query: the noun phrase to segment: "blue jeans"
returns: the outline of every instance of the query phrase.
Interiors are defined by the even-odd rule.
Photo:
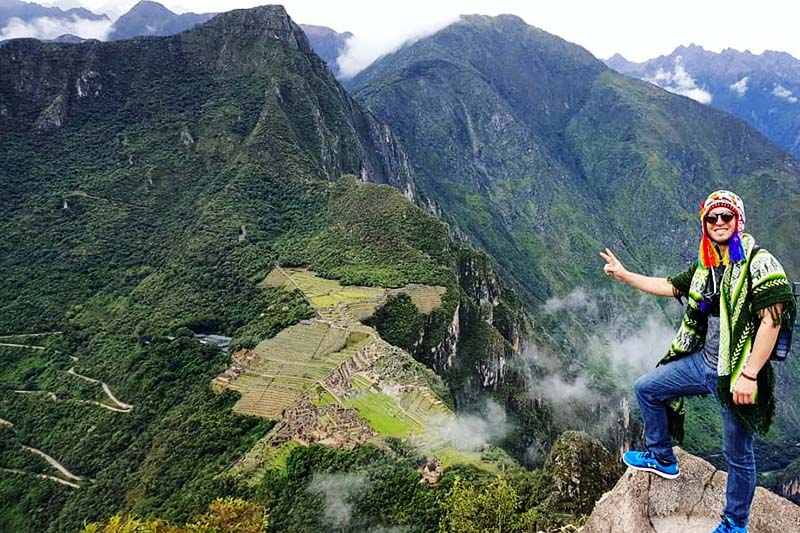
[[[713,394],[717,398],[717,372],[705,363],[702,352],[698,352],[658,367],[635,382],[634,389],[641,411],[645,429],[645,439],[648,449],[663,462],[670,463],[676,461],[667,427],[666,402],[673,398]],[[740,423],[735,414],[722,407],[723,425],[723,451],[727,462],[728,470],[725,513],[743,526],[747,523],[756,484],[756,465],[753,447],[754,435]]]

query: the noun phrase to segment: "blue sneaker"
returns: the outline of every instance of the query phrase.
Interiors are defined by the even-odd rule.
[[[623,460],[625,464],[634,469],[653,473],[667,479],[674,479],[678,477],[679,473],[678,462],[667,465],[661,464],[650,451],[628,451],[623,456]]]
[[[748,533],[748,530],[746,526],[736,526],[734,520],[730,517],[726,515],[722,515],[722,521],[720,524],[712,533]]]

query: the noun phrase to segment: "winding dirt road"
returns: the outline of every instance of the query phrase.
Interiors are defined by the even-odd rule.
[[[18,344],[4,343],[0,343],[0,346],[9,347],[25,348],[30,349],[41,350],[45,350],[46,348],[41,346],[27,345]]]
[[[80,486],[74,483],[53,476],[42,474],[37,474],[15,469],[0,468],[0,472],[4,472],[31,476],[38,477],[38,478],[51,480],[70,487],[74,489],[80,489]]]
[[[90,377],[76,373],[73,366],[65,372],[71,375],[92,383],[100,384],[104,392],[113,403],[117,405],[117,409],[110,409],[119,412],[128,412],[133,409],[133,405],[122,402],[115,397],[106,383]],[[92,403],[96,403],[102,406],[99,402],[90,402]],[[103,407],[109,407],[108,405]]]
[[[55,459],[41,450],[23,445],[20,445],[22,449],[39,456],[45,459],[50,465],[61,473],[65,477],[74,481],[79,481],[82,479],[68,470]]]
[[[43,394],[48,395],[49,398],[54,401],[58,401],[58,397],[54,393],[46,391],[26,390],[14,390],[15,393],[22,394]]]

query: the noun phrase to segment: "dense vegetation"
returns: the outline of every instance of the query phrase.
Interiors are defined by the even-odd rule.
[[[461,258],[482,256],[450,242],[446,226],[407,201],[414,188],[399,149],[381,127],[346,95],[280,7],[230,13],[190,32],[168,38],[68,46],[19,40],[0,49],[0,172],[4,193],[0,203],[0,270],[0,333],[3,345],[0,410],[0,446],[0,529],[19,531],[74,531],[86,521],[103,520],[120,511],[187,524],[215,498],[238,490],[219,475],[272,427],[273,422],[232,414],[235,393],[213,393],[208,383],[229,364],[230,355],[193,338],[192,332],[231,335],[234,345],[251,345],[314,313],[298,292],[256,286],[276,264],[302,265],[346,283],[396,287],[412,282],[447,287],[441,308],[413,324],[421,341],[415,353],[437,358],[456,309],[473,296],[458,283]],[[47,453],[75,475],[79,490],[37,475],[56,475],[56,471],[26,446]],[[514,333],[516,315],[507,312],[502,331]],[[104,383],[128,409],[111,402],[99,383]],[[341,175],[348,173],[393,186],[367,184]]]
[[[333,531],[344,532],[404,530],[409,532],[440,531],[459,533],[494,531],[499,532],[558,531],[575,517],[554,494],[559,493],[548,470],[527,471],[518,467],[505,473],[503,479],[472,467],[452,467],[432,485],[423,479],[418,469],[427,462],[425,457],[397,441],[390,451],[367,446],[345,451],[315,445],[295,448],[288,457],[285,467],[268,471],[260,484],[248,489],[240,489],[240,495],[248,500],[250,512],[269,508],[269,531]],[[142,522],[142,533],[162,533],[152,525],[164,524],[156,519],[145,521],[128,516],[117,516],[104,523],[87,527],[84,533],[128,533],[125,528],[111,529],[111,525]],[[205,519],[214,514],[215,501]],[[185,531],[208,531],[201,527]]]
[[[597,491],[574,506],[556,497],[555,469],[528,472],[512,466],[502,480],[471,467],[452,467],[432,487],[419,481],[423,456],[398,441],[387,450],[366,445],[349,451],[297,446],[284,466],[265,465],[260,484],[249,487],[222,473],[270,429],[274,422],[232,414],[235,393],[215,393],[208,383],[230,363],[230,355],[193,337],[196,332],[232,336],[234,346],[250,346],[315,313],[297,291],[258,285],[276,264],[305,267],[346,284],[397,287],[411,283],[445,286],[441,307],[424,316],[404,296],[396,296],[370,320],[376,330],[445,377],[457,409],[476,409],[488,395],[511,414],[503,445],[517,460],[540,466],[564,424],[605,415],[620,384],[608,361],[587,359],[589,331],[573,315],[542,312],[539,304],[580,284],[608,289],[594,323],[599,324],[632,298],[597,279],[593,253],[605,242],[616,243],[637,267],[673,264],[686,254],[682,232],[647,239],[664,225],[677,222],[688,232],[693,220],[685,208],[656,221],[651,214],[683,203],[675,194],[664,203],[662,191],[689,186],[701,171],[713,170],[713,184],[733,173],[747,198],[763,203],[767,194],[754,177],[792,199],[797,185],[794,170],[738,125],[611,74],[586,53],[508,19],[471,19],[434,36],[441,44],[413,57],[398,53],[409,80],[434,80],[449,92],[404,93],[404,76],[373,77],[359,95],[395,126],[411,150],[421,181],[413,181],[407,159],[388,131],[346,94],[281,7],[227,13],[193,30],[173,37],[65,46],[19,39],[0,48],[0,232],[0,337],[0,406],[0,529],[18,531],[76,531],[87,521],[109,521],[94,528],[162,526],[156,519],[190,529],[213,518],[216,497],[245,498],[244,510],[268,509],[271,531],[388,528],[482,530],[486,520],[506,515],[510,529],[553,528],[587,510]],[[533,384],[552,374],[552,364],[570,380],[590,370],[592,390],[608,395],[565,421]],[[488,70],[500,45],[514,48],[502,56],[515,73],[513,86],[536,86],[534,102],[501,82],[509,72]],[[345,516],[325,503],[325,487],[340,487],[355,500]],[[775,222],[755,218],[754,227],[785,236],[795,228],[790,215]],[[47,453],[74,474],[70,485],[46,476],[57,473],[41,453]],[[532,331],[538,357],[516,367]],[[439,206],[452,229],[410,201]],[[693,134],[694,113],[727,132],[715,138],[712,124]],[[640,194],[642,169],[654,172],[653,194]],[[493,256],[452,241],[451,235],[466,236]],[[497,276],[498,264],[521,292],[520,298]],[[700,147],[686,156],[679,142],[684,134]],[[632,127],[603,114],[616,105]],[[533,57],[538,69],[516,68],[514,61]],[[785,418],[784,436],[795,435],[794,418]],[[467,58],[436,57],[455,48]],[[779,256],[797,254],[775,240]],[[530,322],[523,305],[534,306],[536,321]],[[432,136],[417,140],[410,132],[427,130]],[[408,111],[410,101],[432,107]],[[743,142],[745,157],[731,154]],[[642,210],[625,211],[634,199]]]

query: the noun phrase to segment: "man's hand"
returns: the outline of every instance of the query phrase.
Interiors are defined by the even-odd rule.
[[[625,277],[630,273],[616,257],[610,249],[606,248],[604,252],[600,252],[600,256],[607,262],[604,266],[604,274],[613,276],[616,280],[625,281]]]
[[[756,382],[743,377],[740,375],[734,384],[733,397],[734,404],[739,405],[755,404],[755,393],[757,386]]]

